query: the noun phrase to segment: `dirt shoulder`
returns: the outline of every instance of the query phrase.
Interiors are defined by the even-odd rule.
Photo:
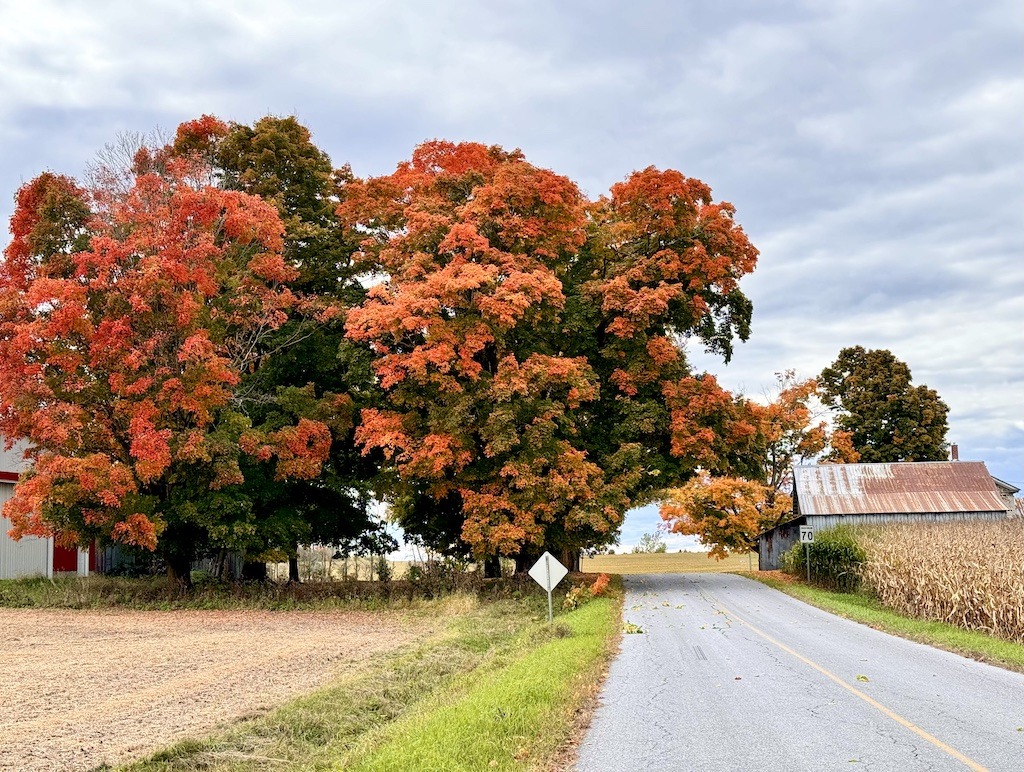
[[[358,671],[374,657],[413,642],[429,633],[426,623],[397,613],[217,611],[109,612],[0,609],[0,738],[0,770],[87,770],[103,763],[121,763],[185,737],[206,732],[217,725],[261,712],[344,674]]]

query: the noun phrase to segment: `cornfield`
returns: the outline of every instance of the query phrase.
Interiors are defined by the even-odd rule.
[[[860,533],[860,540],[867,552],[867,559],[860,569],[864,589],[876,595],[883,604],[904,615],[946,622],[963,628],[982,631],[1013,641],[1024,642],[1024,520],[1011,519],[991,522],[957,522],[933,524],[899,524],[866,528]]]

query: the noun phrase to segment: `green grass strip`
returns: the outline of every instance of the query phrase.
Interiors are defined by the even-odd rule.
[[[442,695],[419,711],[389,728],[370,750],[344,758],[341,768],[358,772],[374,770],[518,770],[542,767],[570,735],[572,712],[596,682],[610,654],[618,625],[617,604],[608,599],[598,599],[559,619],[568,630],[566,637],[556,637],[506,665],[473,679],[460,694]]]
[[[1024,673],[1024,645],[1009,641],[976,631],[970,631],[947,623],[906,617],[883,606],[876,598],[863,594],[849,594],[829,591],[801,583],[784,582],[755,573],[744,573],[749,577],[826,611],[895,635]]]
[[[134,772],[191,772],[196,771],[378,769],[400,770],[517,769],[545,768],[571,735],[578,709],[590,695],[612,653],[618,633],[620,599],[597,598],[573,612],[559,615],[551,627],[546,622],[546,599],[535,593],[528,597],[481,602],[471,597],[436,603],[429,613],[447,620],[446,632],[411,651],[386,657],[370,668],[288,703],[265,715],[238,722],[208,737],[186,740],[124,769]]]

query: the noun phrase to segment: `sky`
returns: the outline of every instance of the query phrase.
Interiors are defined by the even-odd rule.
[[[748,397],[766,393],[782,369],[813,377],[847,345],[889,349],[949,404],[950,441],[958,443],[961,458],[986,461],[991,473],[1024,489],[1024,7],[1019,1],[881,0],[646,2],[515,0],[492,2],[305,0],[301,3],[228,0],[79,3],[51,0],[0,0],[0,218],[9,220],[16,188],[47,169],[80,177],[102,147],[126,132],[172,131],[179,123],[206,113],[246,123],[268,114],[297,116],[337,166],[348,162],[358,176],[385,174],[427,139],[469,140],[521,148],[532,163],[567,175],[594,198],[638,168],[674,168],[711,185],[716,199],[734,203],[737,218],[761,253],[758,269],[741,284],[754,304],[753,332],[728,365],[691,347],[692,361]],[[654,507],[629,513],[619,541],[627,548],[660,523]],[[693,539],[668,535],[669,549],[692,547]]]

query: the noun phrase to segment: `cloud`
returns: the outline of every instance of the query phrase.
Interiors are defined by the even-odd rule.
[[[568,175],[594,197],[635,169],[654,164],[701,178],[737,207],[737,218],[762,252],[758,270],[743,283],[755,306],[753,337],[729,366],[693,351],[693,359],[739,390],[759,394],[776,372],[793,366],[809,376],[828,364],[845,344],[889,348],[951,405],[952,438],[983,455],[1001,478],[1024,480],[1024,436],[1019,429],[1024,363],[1019,331],[1024,320],[1024,239],[1018,221],[1024,206],[1024,45],[1024,6],[1015,0],[977,4],[869,0],[821,2],[635,3],[524,0],[509,4],[378,2],[161,2],[81,5],[41,0],[6,4],[0,12],[0,132],[0,216],[8,217],[16,186],[48,167],[77,175],[117,132],[168,128],[205,112],[247,122],[267,113],[298,115],[337,164],[351,162],[358,175],[387,173],[424,138],[472,139],[523,148],[532,161]]]

